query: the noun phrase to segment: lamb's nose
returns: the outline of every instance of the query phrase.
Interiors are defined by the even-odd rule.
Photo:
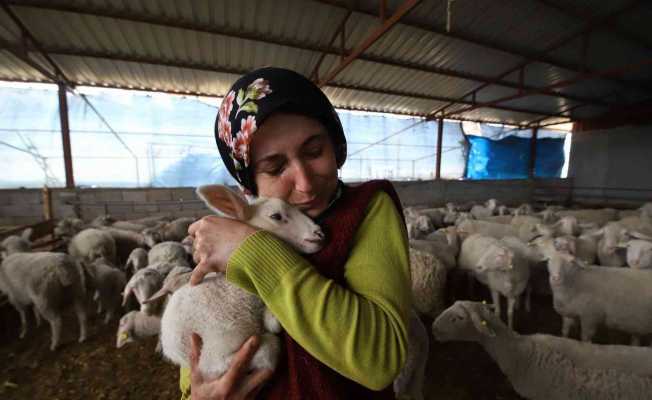
[[[315,236],[321,240],[324,240],[325,238],[325,236],[322,230],[320,229],[318,229],[313,232],[313,233]]]

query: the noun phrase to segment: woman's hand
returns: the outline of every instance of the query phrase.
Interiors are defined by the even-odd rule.
[[[210,381],[204,380],[198,368],[198,364],[202,345],[201,338],[193,332],[191,340],[191,355],[190,359],[191,381],[191,400],[250,400],[254,399],[262,387],[263,383],[272,376],[273,371],[265,369],[246,374],[250,361],[258,347],[258,338],[254,335],[246,341],[234,356],[228,370],[220,377]]]
[[[200,283],[205,275],[211,272],[225,272],[227,263],[234,250],[238,248],[245,239],[258,230],[249,225],[234,219],[221,217],[212,215],[204,217],[190,225],[188,229],[189,235],[194,237],[193,248],[193,258],[197,265],[191,276],[190,284],[193,285]]]

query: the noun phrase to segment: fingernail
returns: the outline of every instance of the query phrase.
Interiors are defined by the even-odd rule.
[[[258,344],[258,340],[256,336],[252,336],[249,340],[248,343],[248,347],[251,348],[255,348]]]

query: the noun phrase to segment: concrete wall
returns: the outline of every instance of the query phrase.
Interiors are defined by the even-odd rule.
[[[176,216],[190,216],[197,217],[211,213],[196,197],[192,187],[181,188],[99,189],[79,189],[75,190],[51,189],[54,219],[58,219],[75,215],[85,220],[107,213],[119,219],[131,219],[160,214],[172,214]],[[542,194],[553,193],[545,186],[556,187],[569,184],[565,180],[539,180],[533,181],[519,180],[463,181],[421,181],[393,182],[403,204],[407,206],[423,205],[438,206],[450,201],[455,202],[482,201],[493,197],[508,205],[516,205],[538,199]],[[39,189],[0,190],[0,225],[20,225],[36,223],[43,220],[43,191]],[[557,196],[556,201],[563,201],[563,194],[561,199]]]
[[[574,180],[573,199],[577,203],[607,204],[625,206],[634,206],[646,201],[652,201],[652,178],[650,174],[652,170],[652,125],[640,125],[601,130],[586,131],[573,134],[569,170],[569,176]]]

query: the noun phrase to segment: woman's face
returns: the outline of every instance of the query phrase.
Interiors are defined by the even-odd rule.
[[[325,127],[317,120],[297,114],[275,113],[266,119],[253,136],[251,147],[251,157],[254,166],[253,173],[259,196],[280,198],[297,207],[311,217],[316,217],[326,209],[337,187],[337,166],[334,149]]]

